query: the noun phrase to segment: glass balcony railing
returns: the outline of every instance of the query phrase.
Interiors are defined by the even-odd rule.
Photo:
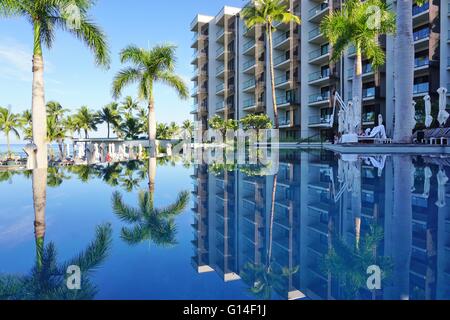
[[[418,41],[426,38],[429,37],[430,33],[430,29],[428,27],[417,31],[413,33],[413,37],[414,41]]]
[[[429,84],[427,81],[426,83],[422,83],[414,84],[413,89],[413,94],[417,94],[428,93],[429,91]]]
[[[371,122],[375,122],[375,112],[367,112],[362,115],[362,122],[367,123]]]
[[[243,65],[243,69],[245,70],[250,68],[254,66],[255,66],[255,61],[253,60],[252,60],[245,62]]]
[[[309,103],[315,103],[319,102],[328,101],[330,98],[330,93],[328,92],[324,93],[319,93],[310,95],[308,99]]]
[[[225,31],[223,30],[225,29],[219,29],[216,33],[216,37],[219,38],[223,35]]]
[[[197,104],[193,104],[191,107],[191,111],[194,112],[196,112],[198,110],[198,106],[200,105]]]
[[[414,67],[417,68],[418,68],[430,65],[429,64],[429,60],[428,56],[421,56],[423,57],[419,57],[415,58],[414,63]]]
[[[429,10],[429,2],[427,2],[422,5],[423,6],[413,5],[412,11],[412,15],[415,16],[420,14],[428,10]]]
[[[254,46],[255,46],[255,41],[253,40],[251,40],[247,42],[243,45],[243,51],[247,51],[248,50]]]
[[[224,90],[225,86],[224,83],[222,83],[216,86],[216,92],[220,92]]]
[[[328,47],[324,48],[323,48],[311,51],[309,54],[309,60],[313,60],[320,57],[328,54],[329,52],[329,51]]]
[[[197,94],[199,90],[198,91],[198,86],[196,86],[192,88],[191,93],[193,95]]]
[[[373,88],[363,88],[362,93],[362,95],[363,99],[375,97],[375,87],[371,87]]]
[[[296,103],[295,98],[293,97],[287,97],[284,95],[285,96],[281,96],[277,97],[276,101],[277,105],[283,105]]]
[[[256,85],[256,81],[255,79],[251,79],[249,80],[244,82],[243,85],[243,89],[245,90],[255,86]]]
[[[356,50],[355,46],[351,45],[350,47],[349,45],[347,52],[349,56],[356,54]]]
[[[273,41],[273,46],[276,46],[288,39],[289,39],[289,34],[287,33],[283,34],[282,34],[276,37]]]
[[[329,124],[331,119],[331,115],[318,115],[316,116],[310,116],[309,119],[309,123],[310,125],[323,124]]]
[[[254,98],[250,98],[252,99],[248,99],[243,102],[243,106],[244,110],[246,108],[254,107],[256,104],[256,102]]]
[[[310,40],[320,35],[321,33],[319,26],[318,28],[316,28],[309,32],[308,36],[309,40]]]
[[[328,78],[330,75],[329,69],[321,71],[320,71],[309,74],[308,79],[309,82],[318,81],[316,80]]]
[[[447,60],[447,67],[450,67],[450,57],[448,57]]]
[[[222,73],[225,69],[225,66],[223,65],[221,65],[217,67],[216,70],[217,74],[218,74]]]
[[[369,62],[368,64],[364,64],[362,67],[362,75],[366,75],[371,73],[374,72],[372,65]],[[348,72],[348,78],[353,78],[354,74],[354,68],[349,68],[347,72]]]
[[[276,66],[280,64],[289,60],[284,53],[283,55],[277,56],[279,57],[274,58],[274,65]]]
[[[281,118],[279,120],[279,125],[282,126],[290,126],[291,124],[291,119]]]
[[[219,56],[225,52],[225,48],[223,47],[221,47],[216,50],[216,55]]]
[[[216,103],[216,110],[220,110],[225,108],[225,103],[224,101],[220,101]]]
[[[288,76],[286,75],[281,75],[283,76],[279,76],[275,78],[275,86],[277,86],[284,83],[288,82],[290,80]]]
[[[309,18],[311,18],[315,16],[320,13],[326,9],[328,9],[328,3],[322,3],[309,10],[308,17]]]

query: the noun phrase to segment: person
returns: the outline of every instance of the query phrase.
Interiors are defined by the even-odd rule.
[[[110,163],[112,161],[109,151],[106,156],[106,162]]]

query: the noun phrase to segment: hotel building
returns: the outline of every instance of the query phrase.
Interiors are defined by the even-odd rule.
[[[351,46],[339,61],[333,62],[330,58],[333,49],[320,31],[319,25],[326,14],[340,8],[343,1],[303,0],[287,0],[289,10],[301,18],[302,24],[277,24],[273,38],[276,94],[282,140],[318,137],[332,139],[335,131],[329,125],[338,122],[331,118],[333,111],[330,95],[336,89],[346,102],[351,96],[355,51]],[[191,31],[195,33],[192,46],[195,50],[192,63],[194,68],[192,97],[194,101],[192,112],[196,121],[201,121],[202,127],[206,129],[208,119],[216,115],[229,119],[240,119],[251,113],[267,113],[273,120],[273,110],[266,34],[260,25],[248,30],[240,15],[241,8],[224,7],[216,17],[199,15],[191,22]],[[415,61],[414,98],[420,100],[427,94],[431,95],[433,103],[438,101],[437,89],[450,83],[450,6],[448,1],[428,2],[423,7],[413,6],[413,16]],[[394,82],[394,37],[381,35],[379,41],[386,54],[386,64],[375,71],[367,60],[363,60],[363,98],[362,123],[364,128],[374,127],[378,113],[383,115],[389,136],[393,135],[395,99]],[[396,1],[387,0],[395,11]]]

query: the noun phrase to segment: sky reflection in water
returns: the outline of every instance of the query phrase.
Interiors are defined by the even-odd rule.
[[[285,299],[304,296],[313,299],[450,299],[450,189],[450,160],[438,157],[399,156],[377,157],[339,155],[329,152],[281,151],[277,176],[261,176],[262,171],[252,167],[189,165],[180,161],[158,160],[155,177],[148,162],[49,169],[44,179],[30,172],[12,174],[0,172],[1,207],[0,214],[0,298],[115,299]],[[85,273],[83,291],[75,293],[65,289],[65,280],[61,270],[74,261],[93,271]],[[32,187],[33,175],[36,189],[46,189],[45,214],[39,218],[46,223],[34,225],[33,192]],[[368,291],[366,268],[377,264],[383,271],[382,290]],[[56,276],[44,278],[42,269]],[[272,196],[276,184],[273,215]],[[39,203],[39,193],[35,191],[35,198]]]

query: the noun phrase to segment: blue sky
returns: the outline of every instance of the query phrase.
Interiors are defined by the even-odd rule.
[[[54,47],[49,51],[45,49],[44,56],[46,67],[45,77],[46,85],[46,100],[58,100],[66,109],[75,110],[81,106],[86,105],[95,110],[112,101],[110,90],[112,77],[121,67],[118,57],[119,50],[131,43],[146,48],[153,45],[167,42],[178,45],[177,54],[178,58],[177,71],[191,86],[192,67],[190,63],[192,57],[190,24],[197,13],[215,15],[225,5],[240,7],[247,2],[243,0],[129,0],[125,1],[111,0],[98,0],[97,5],[93,8],[92,15],[108,36],[112,57],[111,69],[106,71],[95,67],[93,56],[83,44],[69,34],[57,32]],[[6,107],[10,105],[15,113],[31,107],[31,84],[32,28],[24,18],[0,20],[0,105]],[[173,91],[163,86],[154,88],[158,121],[166,122],[175,121],[180,123],[187,118],[192,118],[189,114],[192,101],[180,101]],[[123,94],[136,96],[136,89],[131,87]],[[104,135],[106,130],[102,126],[97,135]],[[4,143],[5,137],[0,133],[0,143]]]

